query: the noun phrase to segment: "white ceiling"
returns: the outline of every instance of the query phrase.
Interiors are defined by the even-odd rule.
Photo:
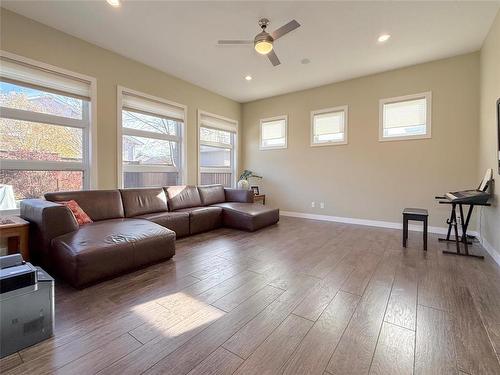
[[[136,60],[238,101],[244,102],[410,65],[479,50],[499,8],[500,1],[440,2],[322,2],[301,1],[281,2],[217,2],[123,1],[121,8],[113,8],[104,1],[2,1],[3,7],[125,56]],[[252,39],[259,31],[257,23],[260,16],[271,19],[270,31],[294,18],[303,26],[275,42],[275,50],[282,64],[274,68],[265,56],[258,55],[251,46],[216,46],[217,39]],[[386,31],[393,36],[385,45],[376,43],[377,36]],[[303,58],[312,60],[308,65],[300,64]],[[249,73],[254,79],[249,82],[243,78]]]

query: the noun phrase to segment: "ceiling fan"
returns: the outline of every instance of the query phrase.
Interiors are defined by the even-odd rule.
[[[271,63],[275,66],[279,65],[280,61],[275,52],[273,46],[274,41],[299,27],[301,25],[294,19],[281,27],[270,33],[266,32],[266,28],[270,21],[266,18],[261,18],[259,21],[259,25],[262,30],[259,34],[257,34],[253,40],[219,40],[218,45],[234,45],[253,44],[256,51],[261,54],[267,55]]]

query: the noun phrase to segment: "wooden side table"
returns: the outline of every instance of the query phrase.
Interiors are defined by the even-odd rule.
[[[8,217],[0,217],[0,238],[7,238],[8,242],[8,254],[20,252],[24,260],[28,261],[30,257],[29,256],[28,237],[29,233],[29,222],[28,222],[21,218],[16,216],[10,216]]]
[[[258,194],[260,195],[255,195],[254,198],[254,202],[260,202],[258,201],[262,202],[263,205],[265,205],[266,195],[264,194]]]

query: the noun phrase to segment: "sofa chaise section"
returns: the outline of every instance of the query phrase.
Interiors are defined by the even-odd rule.
[[[202,186],[198,187],[203,204],[212,207],[216,207],[222,209],[222,214],[221,218],[223,226],[250,231],[254,231],[279,222],[279,210],[267,207],[263,205],[254,203],[254,195],[252,191],[235,189],[225,189],[220,185],[213,185],[211,186]]]
[[[52,240],[52,261],[59,271],[60,275],[74,286],[79,287],[135,269],[142,266],[170,258],[175,254],[175,233],[155,223],[139,219],[125,219],[121,218],[94,222],[83,226],[78,230],[57,237]]]
[[[25,200],[21,202],[21,216],[30,222],[30,234],[34,261],[65,279],[76,288],[155,262],[171,258],[175,253],[175,232],[147,220],[126,218],[120,192],[116,190],[97,190],[95,191],[86,191],[51,193],[45,195],[46,200]],[[69,208],[57,202],[75,200],[94,222],[79,226]]]
[[[252,203],[226,202],[217,204],[214,206],[222,208],[222,221],[223,225],[231,228],[240,229],[252,232],[267,226],[275,224],[279,221],[279,209],[268,208],[258,203]]]

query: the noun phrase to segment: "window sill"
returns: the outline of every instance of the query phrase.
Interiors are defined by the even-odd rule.
[[[346,139],[345,141],[333,142],[316,143],[312,143],[311,142],[310,147],[317,147],[332,146],[347,145],[348,143]]]
[[[379,137],[379,142],[401,141],[413,140],[432,139],[431,134],[425,134],[427,135],[409,136],[387,137]]]

